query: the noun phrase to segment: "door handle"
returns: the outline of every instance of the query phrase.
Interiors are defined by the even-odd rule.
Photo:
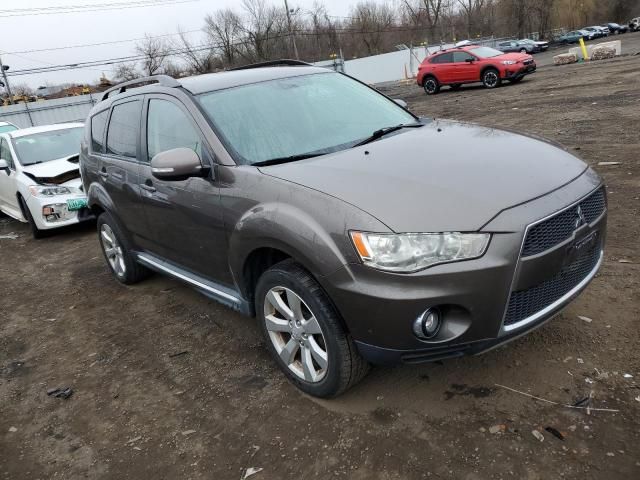
[[[98,175],[104,179],[108,178],[109,176],[109,175],[104,167],[98,172]]]
[[[151,193],[156,192],[156,188],[152,185],[148,183],[144,183],[139,185],[141,189]]]

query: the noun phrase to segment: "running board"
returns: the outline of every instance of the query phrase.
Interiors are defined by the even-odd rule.
[[[178,267],[166,261],[147,253],[136,253],[136,257],[138,262],[147,267],[160,273],[166,274],[184,282],[192,286],[207,296],[242,313],[249,315],[251,311],[248,302],[241,297],[238,292],[210,281],[202,277]]]

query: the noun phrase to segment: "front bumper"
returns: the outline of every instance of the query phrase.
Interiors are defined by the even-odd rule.
[[[478,354],[510,341],[538,327],[556,315],[585,288],[599,270],[606,231],[606,209],[598,218],[574,233],[572,237],[537,255],[520,258],[527,227],[592,193],[599,187],[599,178],[586,174],[567,186],[551,194],[505,211],[481,230],[494,234],[485,255],[480,259],[436,266],[414,274],[394,274],[375,270],[360,264],[350,264],[322,279],[321,283],[339,310],[362,355],[373,363],[384,364],[425,362],[469,354]],[[597,258],[589,264],[587,274],[547,305],[513,323],[507,317],[507,307],[515,293],[532,289],[561,274],[567,267],[568,251],[596,231],[597,244],[589,244]],[[431,307],[439,307],[445,321],[440,331],[433,340],[419,340],[413,333],[413,323],[420,314]]]
[[[510,69],[508,66],[505,70],[504,79],[509,80],[517,78],[521,78],[527,75],[532,74],[536,72],[537,67],[535,63],[527,65],[521,67],[516,70]]]
[[[26,201],[28,207],[36,225],[39,230],[48,230],[68,226],[96,218],[87,207],[74,211],[70,210],[67,206],[67,200],[86,198],[84,195],[71,194],[51,197],[40,197],[30,196]],[[53,212],[48,217],[43,214],[44,207],[50,208]]]

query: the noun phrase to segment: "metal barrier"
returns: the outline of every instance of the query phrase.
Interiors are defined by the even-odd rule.
[[[0,121],[8,121],[22,128],[60,123],[75,122],[84,122],[90,110],[97,101],[96,97],[90,94],[85,95],[48,100],[44,100],[28,103],[22,103],[0,107]]]

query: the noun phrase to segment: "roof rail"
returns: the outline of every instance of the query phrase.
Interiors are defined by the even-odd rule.
[[[102,101],[106,100],[112,92],[122,93],[126,91],[128,87],[145,83],[157,83],[162,86],[171,87],[179,87],[180,83],[172,77],[165,75],[152,75],[154,76],[143,77],[121,83],[103,92]]]
[[[268,61],[257,63],[251,64],[230,69],[231,71],[258,68],[266,67],[285,66],[313,66],[312,64],[298,60],[288,59],[281,59],[279,60]]]

